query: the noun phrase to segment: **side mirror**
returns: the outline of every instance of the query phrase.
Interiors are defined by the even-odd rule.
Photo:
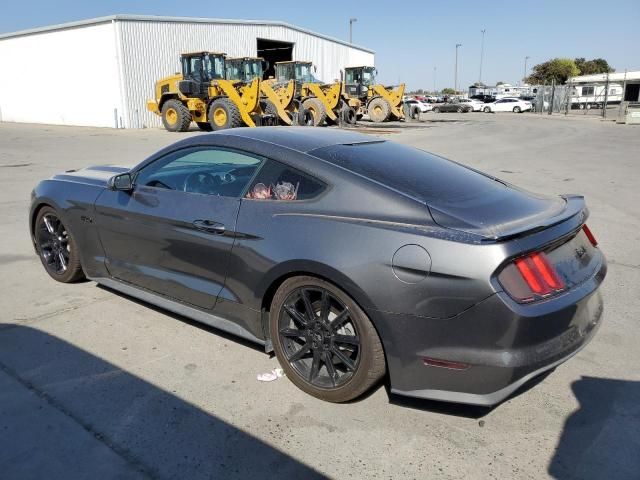
[[[133,181],[132,177],[130,173],[123,173],[110,178],[108,182],[108,185],[111,190],[128,191],[133,190]]]

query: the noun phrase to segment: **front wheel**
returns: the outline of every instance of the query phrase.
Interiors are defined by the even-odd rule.
[[[55,280],[64,283],[70,283],[83,279],[84,275],[81,267],[79,251],[73,235],[63,223],[57,211],[53,207],[45,206],[39,212],[36,219],[34,233],[36,244],[36,248],[43,266],[48,274]]]
[[[483,109],[484,113],[491,113],[491,111],[490,107],[486,107]]]
[[[513,108],[513,112],[516,113],[521,113],[521,108],[517,106]]]
[[[270,312],[270,332],[277,358],[290,380],[303,391],[323,400],[333,402],[345,402],[355,399],[368,390],[384,376],[386,367],[382,345],[375,329],[363,310],[344,292],[332,284],[314,277],[301,276],[288,279],[280,286],[272,302]]]
[[[439,107],[434,107],[433,110],[434,113],[440,113],[440,111],[441,111]]]

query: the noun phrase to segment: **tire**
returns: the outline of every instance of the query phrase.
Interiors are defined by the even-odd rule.
[[[303,101],[302,105],[304,109],[310,112],[313,118],[313,126],[320,126],[324,124],[327,118],[326,111],[324,106],[320,100],[316,98],[308,98]]]
[[[420,119],[420,111],[419,107],[416,107],[412,109],[410,116],[411,119],[418,120]]]
[[[390,107],[388,103],[384,98],[380,97],[376,97],[369,102],[367,109],[369,116],[372,122],[379,123],[384,122],[388,120],[390,115]]]
[[[513,108],[513,113],[521,113],[522,111],[520,107],[517,106]]]
[[[484,107],[483,112],[486,113],[491,113],[491,111],[490,107]]]
[[[343,122],[350,125],[355,125],[357,122],[357,115],[355,110],[351,107],[347,105],[345,105],[341,110],[340,114]]]
[[[207,132],[211,132],[213,130],[211,124],[207,122],[196,122],[198,127],[201,131]]]
[[[457,111],[456,109],[457,113],[464,113],[464,108],[460,107],[458,107]]]
[[[298,388],[319,399],[331,402],[345,402],[355,399],[367,391],[383,377],[386,371],[386,366],[383,348],[374,326],[359,306],[344,292],[331,283],[314,277],[299,276],[287,279],[277,291],[271,304],[269,326],[276,356],[287,376]],[[323,322],[320,317],[322,312],[322,298],[329,299],[325,317],[328,321]],[[303,291],[307,294],[308,303],[303,300]],[[338,326],[331,327],[331,322],[340,321]],[[309,315],[307,305],[311,308],[313,319]],[[300,319],[305,320],[305,324],[300,323]],[[289,314],[293,310],[296,316]]]
[[[55,280],[62,283],[70,283],[85,279],[80,262],[80,256],[75,238],[69,229],[63,224],[57,211],[48,205],[41,209],[36,217],[34,233],[36,241],[36,250],[46,272]]]
[[[263,100],[260,102],[263,113],[267,115],[273,116],[275,125],[280,125],[284,123],[280,117],[276,105],[272,101],[268,100]]]
[[[434,107],[432,111],[435,113],[440,113],[441,111],[439,107]]]
[[[163,124],[166,130],[173,132],[183,132],[188,130],[192,120],[191,115],[187,107],[181,102],[175,99],[170,99],[163,104],[161,114]]]
[[[238,107],[229,99],[224,97],[213,101],[209,109],[209,123],[214,131],[240,127],[243,124]]]

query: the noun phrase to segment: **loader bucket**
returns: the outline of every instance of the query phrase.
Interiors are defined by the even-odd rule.
[[[405,89],[405,84],[401,84],[395,88],[386,89],[383,85],[378,84],[373,86],[375,93],[385,99],[389,103],[391,114],[397,118],[402,120],[405,116],[402,106],[402,101]]]

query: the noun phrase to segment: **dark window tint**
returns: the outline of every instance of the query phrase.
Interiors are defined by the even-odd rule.
[[[388,186],[430,204],[440,204],[455,203],[462,206],[468,202],[469,207],[482,200],[483,195],[507,188],[503,184],[488,177],[456,163],[417,149],[390,142],[384,141],[363,144],[345,145],[336,145],[315,150],[310,153],[329,162]]]
[[[269,160],[261,169],[248,191],[246,197],[250,198],[268,200],[306,200],[317,196],[324,190],[325,186],[323,183],[300,171],[278,162]]]

